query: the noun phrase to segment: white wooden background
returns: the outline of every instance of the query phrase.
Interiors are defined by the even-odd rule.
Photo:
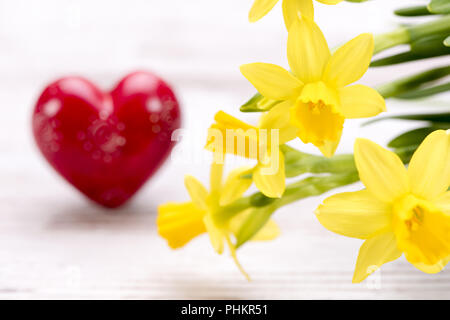
[[[448,270],[432,276],[417,271],[402,258],[386,266],[366,283],[354,285],[351,280],[360,241],[335,235],[324,229],[311,212],[325,196],[306,200],[279,211],[275,216],[283,231],[282,237],[272,242],[248,244],[237,254],[254,281],[248,283],[239,273],[229,257],[214,255],[206,236],[199,237],[182,250],[171,252],[163,239],[158,237],[155,224],[157,204],[166,201],[184,201],[188,197],[183,187],[183,174],[189,173],[207,181],[207,158],[202,150],[206,129],[219,108],[249,120],[256,117],[239,115],[237,107],[253,93],[253,89],[238,72],[238,66],[243,63],[263,61],[286,65],[285,50],[286,36],[279,7],[260,23],[251,25],[245,20],[252,0],[201,0],[57,1],[0,0],[0,214],[0,299],[24,298],[41,299],[51,298],[74,299],[120,298],[157,299],[221,298],[230,299],[275,298],[289,299],[384,298],[450,298],[450,274]],[[62,75],[79,74],[86,76],[105,88],[110,88],[123,74],[141,68],[154,70],[173,85],[183,105],[184,125],[188,132],[179,149],[188,161],[170,160],[127,207],[114,211],[104,210],[88,202],[54,172],[38,153],[31,136],[30,121],[34,101],[46,83]],[[388,15],[393,6],[416,2],[379,0],[359,6],[346,3],[335,7],[317,6],[318,20],[333,47],[361,32],[389,30],[399,21]],[[381,143],[412,125],[399,122],[389,122],[362,129],[358,122],[348,123],[339,152],[349,152],[355,136],[367,136]],[[376,84],[409,71],[448,61],[443,58],[430,64],[398,66],[391,71],[373,70],[362,80],[369,84]],[[441,95],[432,99],[411,104],[416,110],[448,107],[449,95]],[[406,110],[406,104],[390,101],[388,105],[391,112]],[[357,184],[346,189],[355,191],[362,186]],[[307,145],[303,150],[314,150]]]

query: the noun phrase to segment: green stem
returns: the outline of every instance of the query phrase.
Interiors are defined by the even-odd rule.
[[[388,98],[403,94],[409,91],[417,88],[426,83],[440,79],[446,76],[450,75],[450,66],[443,67],[437,68],[423,72],[394,81],[377,87],[378,92],[384,97]]]
[[[409,17],[416,16],[432,15],[434,13],[432,13],[428,10],[427,6],[411,6],[413,7],[408,7],[395,10],[394,13],[399,16]]]
[[[432,35],[439,34],[450,34],[450,15],[446,15],[441,18],[428,22],[411,26],[401,27],[394,31],[374,36],[375,42],[374,55],[380,52],[393,47],[403,44],[408,44],[411,42],[417,41],[418,39]]]

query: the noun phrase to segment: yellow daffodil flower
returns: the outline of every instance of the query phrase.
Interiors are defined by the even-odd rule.
[[[289,114],[285,112],[285,108],[281,105],[279,105],[262,115],[258,126],[252,126],[243,122],[224,112],[220,111],[215,116],[215,122],[209,130],[208,140],[205,148],[216,153],[219,153],[222,158],[226,153],[241,156],[250,159],[255,159],[259,162],[252,171],[253,180],[257,188],[264,194],[269,197],[276,198],[281,197],[285,189],[285,171],[284,154],[280,151],[279,146],[295,138],[297,129],[289,125]]]
[[[241,197],[244,192],[251,186],[251,179],[242,179],[241,177],[248,168],[240,168],[232,171],[224,183],[222,183],[222,174],[223,168],[222,164],[213,163],[211,167],[210,183],[211,187],[209,192],[198,180],[191,176],[186,176],[184,183],[192,201],[181,203],[169,203],[159,206],[158,211],[157,225],[159,234],[168,241],[169,246],[174,249],[180,248],[197,236],[203,233],[208,232],[211,243],[214,249],[218,254],[223,254],[225,242],[228,246],[231,254],[240,271],[248,278],[247,274],[243,269],[237,259],[235,247],[231,240],[230,236],[236,233],[245,217],[249,214],[247,209],[231,217],[224,212],[223,207]],[[276,238],[279,233],[278,226],[270,219],[263,228],[254,236],[251,240],[270,240]]]
[[[369,34],[360,35],[339,48],[332,56],[326,41],[319,27],[312,21],[308,19],[301,19],[293,23],[289,31],[288,42],[288,60],[292,73],[279,66],[266,63],[254,63],[241,66],[241,72],[265,98],[284,102],[280,104],[291,114],[291,124],[298,128],[298,136],[305,143],[312,143],[320,149],[323,154],[328,157],[333,155],[339,143],[345,119],[372,117],[385,110],[385,100],[375,89],[359,84],[347,86],[361,78],[368,69],[373,52],[374,44],[373,36]]]
[[[293,21],[294,21],[303,15],[308,18],[313,19],[314,17],[314,8],[312,0],[283,0],[282,2],[283,12],[285,23],[288,30]],[[280,0],[255,0],[249,14],[249,22],[256,22],[267,14],[276,4]],[[318,2],[329,5],[334,5],[344,0],[317,0]]]
[[[333,232],[350,237],[366,240],[360,249],[353,280],[356,284],[363,281],[368,275],[385,263],[395,260],[404,253],[407,260],[420,270],[427,273],[438,273],[450,260],[450,193],[448,189],[450,185],[450,131],[439,130],[430,134],[419,147],[413,156],[407,170],[397,155],[366,139],[358,139],[355,144],[355,161],[360,177],[366,188],[362,191],[342,193],[329,197],[316,211],[317,217],[322,225]]]

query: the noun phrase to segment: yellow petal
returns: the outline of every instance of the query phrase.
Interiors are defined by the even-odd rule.
[[[217,125],[218,124],[222,127],[229,129],[244,129],[242,130],[254,129],[255,127],[248,124],[222,111],[220,111],[215,114],[214,120],[216,121]]]
[[[397,248],[395,236],[392,232],[388,232],[366,240],[360,249],[357,261],[353,278],[353,283],[360,283],[385,263],[398,259],[403,254]]]
[[[221,254],[223,253],[224,245],[224,235],[221,229],[216,226],[210,214],[208,214],[204,216],[203,221],[209,236],[212,246],[216,253]]]
[[[341,100],[340,110],[346,119],[363,118],[372,117],[377,115],[382,112],[386,111],[386,104],[384,99],[375,89],[362,85],[357,84],[352,86],[345,87],[339,90],[340,102]]]
[[[317,0],[318,2],[329,5],[334,5],[339,3],[343,1],[344,0]]]
[[[447,258],[442,260],[438,263],[434,265],[427,265],[423,263],[417,263],[413,264],[416,268],[423,272],[430,274],[434,274],[438,273],[443,270],[446,265],[450,262],[450,257]]]
[[[446,192],[450,184],[450,133],[443,130],[437,130],[426,137],[414,154],[410,162],[408,172],[411,182],[411,188],[413,193],[418,196],[429,200],[433,200]]]
[[[368,190],[376,197],[380,200],[389,203],[410,191],[408,175],[406,170],[402,162],[398,156],[392,152],[385,149],[370,140],[364,139],[356,139],[354,150],[355,156],[355,161],[359,174],[361,180]]]
[[[268,197],[275,198],[281,197],[284,192],[285,188],[285,169],[284,156],[282,152],[278,152],[278,159],[275,154],[272,158],[264,163],[259,162],[253,173],[253,180],[256,186],[262,193]]]
[[[330,57],[330,52],[326,41],[319,27],[312,21],[306,18],[292,22],[292,25],[289,30],[288,41],[288,59],[291,69],[297,77],[305,83],[315,82],[320,80]]]
[[[342,130],[340,130],[338,134],[338,136],[337,140],[332,141],[328,140],[324,140],[322,145],[318,146],[318,147],[323,156],[328,158],[332,157],[335,153],[338,146],[340,142],[340,139],[342,134]]]
[[[373,54],[374,46],[373,34],[361,34],[338,49],[331,57],[326,68],[324,76],[324,81],[338,87],[343,87],[360,79],[368,69]]]
[[[243,178],[241,177],[247,173],[251,173],[251,167],[242,167],[231,171],[226,180],[220,196],[220,205],[225,206],[240,198],[248,189],[252,183],[252,178]]]
[[[221,190],[222,186],[222,181],[223,167],[224,167],[223,163],[218,163],[214,160],[211,165],[210,174],[210,180],[211,192],[218,192]]]
[[[253,63],[240,66],[240,71],[255,88],[260,93],[267,98],[275,100],[286,100],[298,94],[301,87],[302,83],[288,71],[281,67],[273,64],[263,63]]]
[[[192,239],[206,231],[203,219],[205,211],[201,210],[192,202],[187,202],[185,203],[168,203],[158,207],[158,211],[157,226],[159,235],[166,239],[170,247],[174,249],[184,246],[187,243]]]
[[[237,257],[235,245],[231,242],[229,235],[228,234],[225,236],[225,240],[226,240],[230,250],[230,253],[236,265],[240,271],[245,277],[248,281],[251,281],[249,274],[245,271],[238,259]]]
[[[260,129],[264,129],[269,130],[278,129],[279,138],[278,140],[279,144],[283,144],[295,139],[297,135],[298,129],[290,124],[290,109],[294,103],[290,100],[288,100],[278,104],[274,107],[268,112],[263,114],[261,117],[259,125]],[[268,138],[272,131],[271,131],[266,133]]]
[[[280,229],[274,220],[268,220],[267,222],[260,231],[259,231],[252,237],[251,241],[268,241],[272,240],[276,238],[281,234]]]
[[[434,202],[437,207],[441,210],[448,215],[450,215],[450,191],[448,191],[442,195]]]
[[[298,128],[295,127],[289,124],[285,127],[280,129],[279,134],[279,144],[281,145],[286,143],[297,138],[298,134]]]
[[[378,200],[370,193],[366,190],[361,191],[341,193],[332,196],[326,199],[323,204],[318,207],[316,214],[319,221],[324,227],[331,231],[348,237],[352,237],[362,239],[367,239],[384,230],[390,227],[391,215],[390,206]]]
[[[215,116],[215,123],[208,129],[208,139],[205,148],[210,151],[223,156],[224,153],[232,154],[248,158],[256,159],[258,152],[258,133],[257,128],[247,124],[232,116],[220,110]]]
[[[195,178],[189,175],[185,175],[185,186],[192,200],[200,209],[207,210],[207,205],[206,201],[208,194],[208,193],[204,186]]]
[[[249,21],[251,22],[255,22],[257,21],[266,15],[275,5],[278,1],[279,0],[255,0],[255,1],[250,11],[249,16]]]
[[[293,22],[301,18],[302,15],[312,20],[314,19],[314,9],[312,0],[283,0],[283,13],[286,27],[288,31]]]

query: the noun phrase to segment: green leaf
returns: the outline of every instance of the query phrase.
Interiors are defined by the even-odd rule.
[[[413,129],[415,130],[408,131],[398,136],[392,140],[388,143],[388,147],[397,149],[400,148],[410,146],[418,145],[424,140],[427,135],[436,130],[432,127],[422,127],[424,128]]]
[[[394,81],[377,87],[378,92],[385,98],[395,97],[401,94],[403,94],[416,89],[424,85],[429,83],[440,79],[450,74],[450,66],[446,66],[433,69],[400,79]]]
[[[395,10],[394,13],[399,16],[408,16],[406,17],[415,16],[421,16],[434,14],[429,11],[427,6],[411,6],[413,7],[408,7]]]
[[[401,94],[397,96],[396,97],[396,98],[401,99],[415,99],[422,98],[434,95],[445,92],[450,90],[450,82],[447,83],[419,90],[412,91]]]
[[[445,14],[450,13],[450,1],[446,0],[432,0],[428,6],[428,10],[433,13]]]
[[[318,156],[305,153],[299,151],[286,145],[280,147],[285,156],[285,170],[287,178],[295,177],[305,173],[312,173],[316,174],[327,173],[343,173],[356,170],[352,154],[337,155],[331,158],[327,158],[322,156]]]
[[[266,206],[254,208],[248,216],[236,234],[237,247],[239,247],[252,238],[265,224],[276,210],[291,203],[305,198],[322,194],[335,188],[354,183],[360,179],[356,170],[343,173],[324,176],[319,176],[309,177],[293,183],[287,186],[286,190],[282,197],[274,200],[273,202]]]
[[[430,58],[450,54],[450,48],[443,45],[443,41],[445,40],[445,36],[441,34],[437,34],[421,38],[411,43],[411,47],[410,51],[405,52],[390,56],[380,59],[373,61],[370,66],[373,67],[377,67],[402,63],[418,60]]]
[[[439,34],[444,35],[448,35],[450,31],[450,15],[444,15],[436,19],[420,24],[413,24],[405,27],[409,35],[409,41],[407,42],[412,42],[431,35],[437,35]]]

